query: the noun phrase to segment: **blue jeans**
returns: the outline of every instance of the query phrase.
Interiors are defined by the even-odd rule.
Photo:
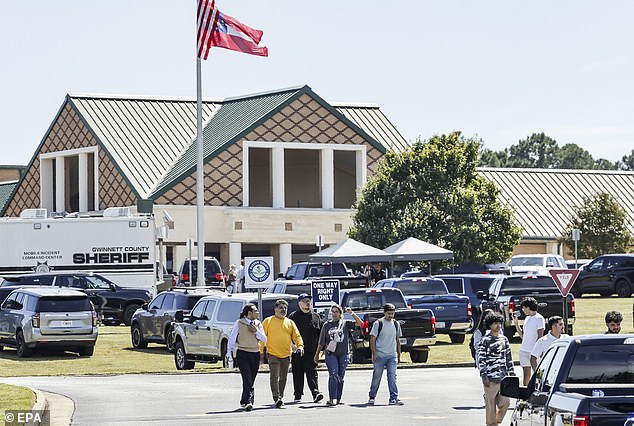
[[[325,357],[325,361],[329,372],[328,388],[329,392],[329,400],[334,400],[341,401],[344,382],[344,377],[347,366],[349,362],[349,354],[338,355],[327,353]]]
[[[396,400],[398,397],[398,391],[396,383],[397,355],[391,355],[389,356],[379,357],[374,364],[372,379],[369,395],[370,398],[375,398],[378,391],[382,376],[383,370],[387,367],[387,375],[388,387],[390,395],[390,400]]]

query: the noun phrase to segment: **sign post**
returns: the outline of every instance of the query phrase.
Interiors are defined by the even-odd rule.
[[[578,269],[551,269],[548,271],[563,297],[563,319],[566,332],[568,331],[568,311],[567,296],[571,289],[580,272]]]
[[[245,281],[244,286],[246,288],[258,288],[258,308],[262,313],[262,288],[268,288],[273,282],[273,257],[269,256],[265,257],[245,257],[244,260]]]

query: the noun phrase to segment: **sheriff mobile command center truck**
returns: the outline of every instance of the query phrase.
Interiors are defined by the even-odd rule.
[[[97,273],[124,287],[146,287],[156,294],[156,233],[154,217],[147,215],[131,215],[127,207],[107,208],[101,216],[87,216],[69,215],[57,218],[47,217],[47,209],[29,209],[22,212],[19,218],[0,218],[0,240],[3,246],[0,252],[0,276],[5,276],[36,272],[63,271],[76,271]]]

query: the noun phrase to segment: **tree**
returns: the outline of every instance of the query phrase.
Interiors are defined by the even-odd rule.
[[[489,149],[482,149],[480,157],[480,167],[492,167],[494,168],[505,167],[508,159],[508,155],[507,150],[504,150],[496,152]]]
[[[616,170],[620,167],[618,167],[618,163],[613,163],[606,159],[602,158],[595,160],[595,162],[594,169],[599,170]]]
[[[524,140],[520,140],[517,145],[512,145],[509,150],[509,155],[507,163],[507,167],[532,168],[547,168],[552,167],[555,162],[557,148],[558,150],[557,142],[543,133],[535,133]]]
[[[497,198],[499,191],[492,182],[485,179],[477,173],[478,153],[481,145],[478,140],[464,138],[458,131],[447,135],[434,136],[427,141],[418,140],[407,150],[400,152],[388,152],[380,162],[377,172],[367,183],[354,207],[353,224],[349,234],[353,238],[377,247],[385,247],[412,236],[453,251],[455,262],[498,262],[506,259],[521,237],[521,230],[513,224],[511,210],[500,203]]]
[[[555,168],[564,169],[593,169],[595,165],[594,159],[588,151],[575,144],[567,144],[555,151],[555,161],[553,165]]]
[[[572,229],[580,229],[581,235],[578,244],[578,258],[593,258],[606,253],[625,252],[633,242],[632,236],[627,227],[627,217],[625,212],[618,203],[609,193],[599,193],[593,196],[584,198],[584,202],[576,211],[575,216],[568,225],[563,235],[559,238],[559,242],[565,244],[570,250],[570,254],[574,254],[574,243],[571,236]]]
[[[629,155],[624,155],[621,160],[618,164],[618,168],[622,170],[629,170],[634,171],[634,148]]]

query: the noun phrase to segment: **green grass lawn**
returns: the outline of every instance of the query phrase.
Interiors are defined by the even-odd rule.
[[[13,386],[0,383],[0,421],[4,423],[4,416],[5,410],[30,410],[35,401],[35,395],[31,390],[23,387]]]

